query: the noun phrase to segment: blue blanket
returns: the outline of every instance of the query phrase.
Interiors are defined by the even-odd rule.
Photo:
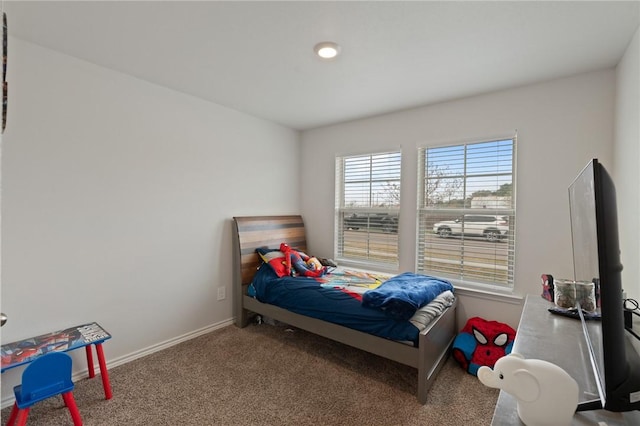
[[[378,308],[384,310],[387,315],[396,320],[408,320],[415,314],[416,310],[427,304],[444,291],[449,290],[453,291],[453,287],[451,283],[445,280],[425,275],[407,272],[402,274],[397,275],[386,281],[376,289],[367,291],[363,295],[362,305],[366,307]]]

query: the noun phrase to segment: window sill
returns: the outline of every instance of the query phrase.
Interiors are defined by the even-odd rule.
[[[503,291],[493,291],[485,289],[481,289],[454,285],[456,295],[469,296],[471,297],[519,305],[523,305],[524,296],[517,294],[513,294],[510,289]]]

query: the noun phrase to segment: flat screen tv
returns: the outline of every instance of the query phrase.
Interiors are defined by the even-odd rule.
[[[610,411],[621,412],[640,409],[640,357],[626,334],[624,322],[621,274],[622,268],[620,257],[615,187],[610,175],[596,158],[588,163],[569,187],[570,213],[575,281],[593,281],[599,288],[601,322],[582,320],[600,398],[578,404],[577,412],[603,408]]]

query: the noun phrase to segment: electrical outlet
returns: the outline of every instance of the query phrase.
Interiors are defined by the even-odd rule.
[[[223,300],[226,298],[226,288],[224,287],[218,287],[217,294],[217,299],[218,301]]]

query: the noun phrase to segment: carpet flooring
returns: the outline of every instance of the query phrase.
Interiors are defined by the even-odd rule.
[[[229,326],[117,367],[109,371],[114,397],[105,401],[100,377],[78,380],[74,393],[84,424],[88,426],[181,425],[386,425],[490,425],[499,390],[484,387],[475,377],[464,372],[452,358],[447,361],[430,390],[427,404],[422,405],[417,402],[417,370],[318,336],[282,325],[253,324],[243,329]],[[54,397],[35,405],[31,410],[27,424],[31,426],[72,425],[71,418],[60,397]],[[2,424],[6,424],[10,408],[1,411]],[[103,346],[108,359],[108,343]]]

